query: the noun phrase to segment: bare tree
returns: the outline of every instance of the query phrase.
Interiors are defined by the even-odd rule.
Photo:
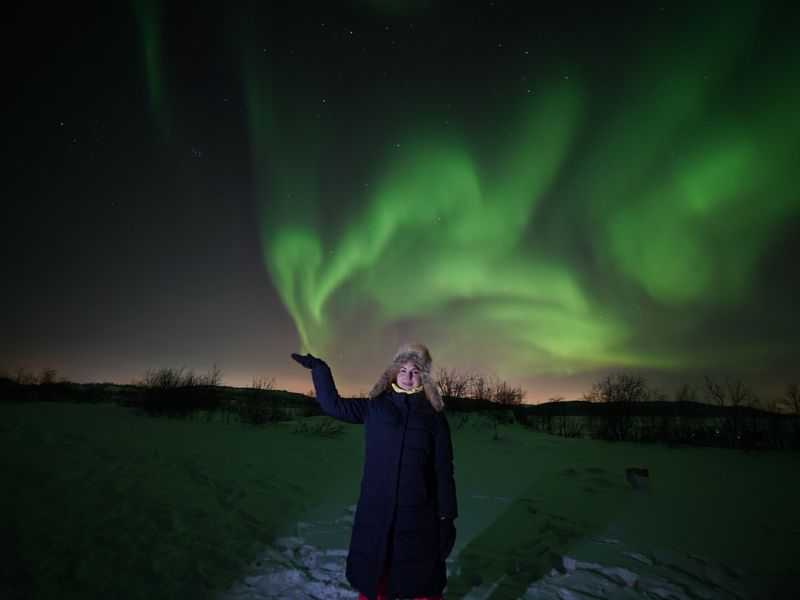
[[[199,377],[199,384],[207,386],[220,386],[223,380],[223,376],[222,372],[219,368],[215,362],[211,368],[206,375]]]
[[[492,399],[495,403],[504,405],[515,406],[520,405],[526,393],[521,387],[512,387],[504,381],[495,383],[492,393]]]
[[[177,388],[183,386],[187,380],[187,376],[184,372],[184,366],[178,369],[170,368],[151,369],[147,370],[143,379],[139,383],[146,388],[159,389],[163,390]],[[188,379],[193,380],[193,374]]]
[[[274,390],[275,384],[275,377],[269,378],[259,376],[253,378],[251,386],[252,389],[262,391],[270,391]]]
[[[252,425],[261,425],[278,420],[283,411],[274,402],[270,400],[268,392],[274,389],[275,379],[258,376],[252,378],[250,393],[235,401],[233,408],[242,422]]]
[[[35,385],[37,382],[37,378],[35,374],[28,372],[23,366],[17,370],[16,379],[16,383],[23,385]]]
[[[793,414],[793,421],[794,443],[796,448],[800,443],[800,386],[796,383],[792,383],[788,385],[783,400]]]
[[[728,443],[733,446],[737,446],[742,438],[742,408],[757,401],[756,396],[748,386],[738,379],[726,379],[724,384],[713,380],[706,375],[705,380],[706,396],[722,409],[729,405],[728,410],[722,414],[722,429],[721,434],[728,439]]]
[[[470,377],[469,386],[469,396],[476,400],[491,401],[492,397],[492,385],[484,375],[475,374]]]
[[[737,379],[735,380],[728,380],[726,383],[728,397],[732,406],[736,407],[745,406],[752,403],[757,400],[753,392],[741,380]]]
[[[782,412],[781,403],[781,399],[777,398],[770,398],[765,401],[765,408],[768,414],[767,419],[767,430],[769,443],[772,447],[781,449],[785,446],[781,430]]]
[[[726,395],[723,386],[719,383],[713,380],[709,376],[705,376],[704,380],[705,384],[705,393],[707,398],[713,403],[720,407],[725,407]]]
[[[742,434],[743,441],[747,447],[754,448],[763,448],[766,442],[765,437],[765,432],[760,425],[762,419],[760,415],[762,411],[762,399],[753,391],[745,387],[744,398],[742,401],[743,405],[750,408],[750,422],[748,431],[746,423],[742,423]]]
[[[468,374],[461,373],[453,369],[440,368],[437,372],[436,377],[440,394],[446,398],[464,398],[468,393],[470,385],[471,376]]]
[[[676,390],[675,397],[676,402],[697,402],[697,390],[692,386],[690,384],[684,383]]]
[[[644,379],[638,376],[621,373],[607,376],[599,382],[594,384],[590,392],[583,397],[593,402],[602,402],[608,404],[606,420],[605,436],[609,439],[624,440],[630,438],[633,421],[633,404],[650,399],[650,391]]]
[[[51,385],[56,383],[57,377],[57,370],[50,368],[43,368],[37,382],[41,385]]]
[[[777,414],[780,413],[780,405],[781,403],[779,399],[773,398],[769,398],[764,401],[764,406],[766,411],[768,412]]]
[[[787,387],[784,399],[785,403],[788,405],[789,409],[793,411],[795,415],[800,415],[800,386],[796,383],[790,383]]]
[[[547,400],[547,412],[545,413],[546,425],[547,433],[554,434],[553,418],[559,410],[559,404],[564,400],[564,396],[559,396],[555,397],[552,397]]]
[[[584,398],[590,401],[596,402],[617,403],[629,403],[645,401],[649,399],[650,392],[643,378],[633,375],[622,373],[607,376],[602,380],[594,385],[588,394],[584,394]]]

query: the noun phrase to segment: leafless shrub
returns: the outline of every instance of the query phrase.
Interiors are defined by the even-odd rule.
[[[583,432],[583,426],[581,423],[579,418],[572,417],[565,415],[561,415],[559,419],[559,436],[570,438],[577,438],[582,436]]]
[[[706,375],[705,380],[705,391],[707,399],[722,409],[729,406],[730,410],[724,412],[719,424],[717,435],[723,439],[729,446],[738,447],[748,440],[748,436],[754,435],[755,421],[754,412],[751,425],[751,429],[746,431],[742,409],[748,406],[757,408],[759,401],[753,391],[739,379],[725,379],[724,382],[719,382]]]
[[[692,386],[690,384],[684,383],[676,390],[675,397],[676,402],[697,402],[697,390]]]
[[[490,381],[483,375],[474,374],[470,376],[467,395],[474,400],[492,402],[493,387]]]
[[[555,397],[550,397],[545,404],[546,406],[546,411],[543,416],[545,431],[552,435],[558,434],[559,430],[559,422],[556,416],[560,413],[558,404],[564,400],[564,396],[557,396]]]
[[[34,385],[38,383],[38,380],[35,374],[28,372],[24,367],[20,367],[17,371],[15,379],[16,383],[20,385]]]
[[[526,392],[520,387],[512,387],[504,381],[502,381],[495,384],[492,394],[492,401],[498,404],[514,406],[521,404],[526,394]]]
[[[462,398],[468,395],[470,387],[471,379],[471,375],[451,369],[440,368],[437,372],[436,377],[438,387],[440,393],[443,398]]]
[[[204,375],[200,376],[198,381],[199,385],[206,386],[218,386],[222,385],[223,380],[223,376],[222,372],[219,368],[215,363],[208,372]]]
[[[241,400],[237,405],[238,416],[242,422],[252,425],[261,425],[290,420],[289,410],[278,404],[276,400],[264,396],[260,394],[255,394],[247,397]]]
[[[221,407],[220,396],[217,389],[222,381],[222,373],[215,364],[205,375],[196,375],[193,371],[182,368],[162,368],[147,371],[143,379],[136,383],[143,388],[143,393],[137,407],[150,415],[157,416],[186,417],[202,413],[209,419]]]
[[[643,378],[633,375],[622,373],[607,376],[599,382],[594,384],[589,393],[584,395],[585,399],[595,402],[618,403],[626,403],[641,402],[649,399],[650,393],[645,381]]]
[[[302,419],[295,422],[292,433],[298,433],[315,435],[323,437],[332,437],[341,433],[343,429],[342,423],[328,416],[317,419]]]
[[[454,382],[448,380],[448,385],[459,395],[465,395],[475,400],[511,406],[520,404],[527,393],[520,387],[513,387],[506,382],[499,379],[496,375],[488,376],[477,374],[455,376]]]
[[[731,405],[735,407],[744,406],[757,406],[759,402],[758,399],[752,390],[739,379],[728,381],[727,384],[728,397]]]
[[[783,399],[788,408],[796,415],[800,415],[800,386],[796,383],[792,383],[788,385]]]
[[[800,447],[800,386],[796,383],[791,383],[787,386],[785,394],[782,400],[787,407],[789,411],[793,416],[793,443],[795,447]]]
[[[726,395],[725,390],[722,384],[713,380],[709,376],[705,376],[704,380],[705,386],[705,395],[710,402],[724,408],[726,401]]]
[[[144,378],[133,383],[147,388],[165,390],[179,388],[188,388],[205,386],[212,387],[221,385],[222,381],[222,371],[215,365],[205,374],[199,375],[195,374],[193,370],[186,370],[185,367],[177,368],[161,368],[146,371]]]
[[[39,385],[52,385],[56,383],[57,379],[57,370],[50,368],[44,368],[41,372],[38,381]]]
[[[633,404],[649,400],[651,393],[644,379],[638,376],[621,373],[607,376],[599,382],[595,383],[585,398],[593,402],[601,402],[609,404],[606,419],[606,425],[603,431],[604,438],[616,440],[625,440],[631,437],[634,420],[633,415]]]
[[[275,377],[268,378],[258,376],[260,377],[254,377],[252,381],[251,388],[255,390],[264,391],[270,391],[275,389]]]
[[[169,368],[163,368],[152,370],[147,370],[142,380],[136,383],[142,386],[151,389],[158,389],[163,390],[172,389],[184,386],[189,382],[193,383],[194,379],[194,374],[185,375],[183,366],[179,369]]]
[[[767,422],[767,433],[770,445],[775,448],[784,448],[786,440],[782,437],[781,422],[784,418],[781,399],[777,398],[771,398],[765,401],[765,407],[768,413]]]

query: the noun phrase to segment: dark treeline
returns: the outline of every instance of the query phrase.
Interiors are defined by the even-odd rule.
[[[641,377],[624,373],[607,376],[594,384],[583,400],[567,401],[559,397],[537,405],[523,404],[519,395],[477,395],[468,382],[463,389],[474,391],[466,397],[445,397],[449,410],[485,412],[497,424],[516,422],[530,429],[567,437],[584,437],[614,441],[655,442],[674,444],[704,445],[745,449],[800,449],[800,390],[797,384],[788,385],[783,397],[763,401],[742,380],[728,379],[721,381],[706,377],[703,386],[698,389],[685,384],[679,387],[672,400],[651,386]],[[455,379],[467,380],[471,377],[454,375]]]
[[[610,375],[595,384],[582,400],[555,398],[540,404],[523,404],[524,391],[497,379],[441,369],[437,374],[440,390],[457,428],[461,427],[470,413],[480,414],[494,429],[495,438],[499,437],[499,425],[517,423],[532,430],[560,436],[622,441],[701,445],[746,449],[800,449],[800,391],[796,384],[788,385],[783,397],[764,402],[739,380],[717,381],[707,377],[699,390],[686,385],[680,387],[672,400],[650,387],[643,378],[627,374]],[[312,392],[306,395],[274,389],[274,379],[256,378],[248,388],[222,386],[222,373],[215,367],[202,376],[182,369],[160,369],[147,372],[143,379],[128,385],[108,384],[79,384],[57,379],[55,371],[47,370],[36,376],[23,372],[16,378],[0,377],[0,402],[66,401],[71,402],[112,402],[130,407],[144,415],[161,417],[235,420],[255,426],[322,414]]]
[[[210,420],[221,419],[229,422],[235,420],[255,425],[291,420],[300,417],[322,414],[315,400],[306,395],[273,389],[275,380],[256,377],[249,388],[230,387],[222,385],[222,374],[215,366],[208,373],[199,375],[190,370],[167,368],[148,371],[142,379],[131,384],[97,383],[81,384],[55,379],[55,371],[46,371],[51,375],[37,377],[24,372],[21,378],[0,377],[0,402],[34,402],[49,401],[94,403],[109,402],[132,408],[138,413],[146,416]]]

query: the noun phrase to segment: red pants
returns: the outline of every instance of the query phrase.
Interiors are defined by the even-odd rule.
[[[384,572],[381,576],[378,583],[378,593],[377,600],[387,600],[388,598],[385,593],[386,592],[385,587],[387,572],[385,569]],[[442,600],[442,596],[426,596],[424,597],[416,597],[412,600]],[[359,592],[358,600],[367,600],[366,596],[360,593]]]

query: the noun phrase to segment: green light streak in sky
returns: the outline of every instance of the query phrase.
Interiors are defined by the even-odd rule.
[[[251,148],[258,196],[261,200],[261,236],[265,263],[277,285],[278,292],[297,327],[304,344],[309,345],[310,327],[320,335],[324,332],[319,314],[314,317],[309,308],[318,302],[315,290],[319,271],[323,263],[323,253],[319,237],[317,178],[314,168],[313,131],[299,131],[302,127],[293,122],[294,130],[288,131],[279,126],[280,119],[276,116],[268,67],[254,58],[257,54],[250,48],[244,58],[244,80],[251,134]],[[299,138],[305,143],[295,143]]]
[[[759,94],[734,95],[737,61],[752,48],[755,13],[730,10],[725,18],[714,16],[714,27],[699,19],[681,40],[656,40],[625,88],[593,104],[589,84],[579,89],[574,78],[545,86],[535,101],[496,117],[492,131],[479,141],[495,149],[492,165],[476,158],[474,141],[412,122],[392,156],[371,160],[376,184],[352,197],[319,197],[324,132],[288,117],[275,106],[269,75],[246,60],[245,75],[254,162],[262,208],[262,241],[265,264],[307,350],[322,353],[354,333],[346,328],[356,322],[361,337],[414,321],[423,323],[442,353],[455,357],[479,339],[507,374],[571,373],[610,367],[672,369],[723,363],[726,355],[740,362],[747,353],[740,347],[728,348],[714,356],[704,355],[689,343],[693,321],[718,308],[748,303],[760,260],[784,218],[800,213],[795,182],[788,177],[797,158],[800,120],[791,117],[800,103],[796,69],[789,74],[790,85],[778,85],[775,73],[750,74],[762,86]],[[654,336],[684,329],[688,332],[660,345]],[[329,213],[341,205],[344,223]],[[590,259],[575,250],[580,245],[591,250]],[[497,128],[511,128],[507,138],[496,135]]]
[[[150,109],[162,134],[168,134],[170,120],[165,99],[165,89],[161,61],[161,24],[160,3],[156,0],[134,0],[134,10],[139,28],[141,45],[144,56],[144,63]]]
[[[339,236],[326,248],[313,225],[315,191],[302,184],[289,213],[282,199],[290,183],[279,174],[274,181],[272,212],[280,216],[263,222],[266,264],[307,348],[323,348],[330,340],[338,313],[368,308],[380,323],[436,314],[473,329],[479,321],[512,335],[515,330],[528,332],[517,340],[528,352],[537,352],[548,365],[598,361],[610,351],[609,345],[623,339],[623,327],[607,315],[601,322],[569,268],[553,259],[531,256],[525,247],[526,235],[540,198],[549,189],[569,149],[581,111],[578,91],[565,85],[525,107],[512,140],[502,149],[495,171],[481,178],[481,170],[457,139],[418,134],[401,143],[394,159],[384,168],[377,189],[367,197],[362,210],[353,214]],[[267,141],[276,139],[274,121],[259,87],[251,78],[250,96],[255,155],[266,161]],[[306,222],[297,222],[297,214],[303,214]],[[412,272],[413,284],[403,275]],[[454,308],[468,304],[467,311]]]
[[[738,8],[714,17],[715,36],[708,36],[707,21],[694,22],[695,37],[655,47],[669,48],[636,71],[642,74],[619,115],[601,139],[602,150],[588,159],[585,171],[576,179],[587,182],[582,194],[593,197],[590,206],[604,233],[594,239],[599,253],[607,253],[624,275],[638,282],[656,301],[676,305],[697,303],[738,303],[745,299],[752,281],[753,269],[778,219],[796,207],[796,200],[785,190],[775,190],[773,182],[779,177],[785,143],[776,156],[772,138],[762,126],[764,106],[748,106],[745,113],[735,112],[736,97],[727,98],[724,83],[751,49],[757,14],[746,3],[737,3]]]
[[[749,292],[754,269],[761,251],[767,245],[774,224],[792,208],[790,195],[777,193],[763,194],[770,187],[763,175],[773,172],[766,158],[770,149],[758,141],[758,131],[743,131],[737,140],[710,147],[679,161],[673,176],[657,182],[662,187],[648,190],[637,204],[620,210],[607,224],[611,251],[626,274],[637,279],[650,294],[666,303],[721,302],[741,302]]]

